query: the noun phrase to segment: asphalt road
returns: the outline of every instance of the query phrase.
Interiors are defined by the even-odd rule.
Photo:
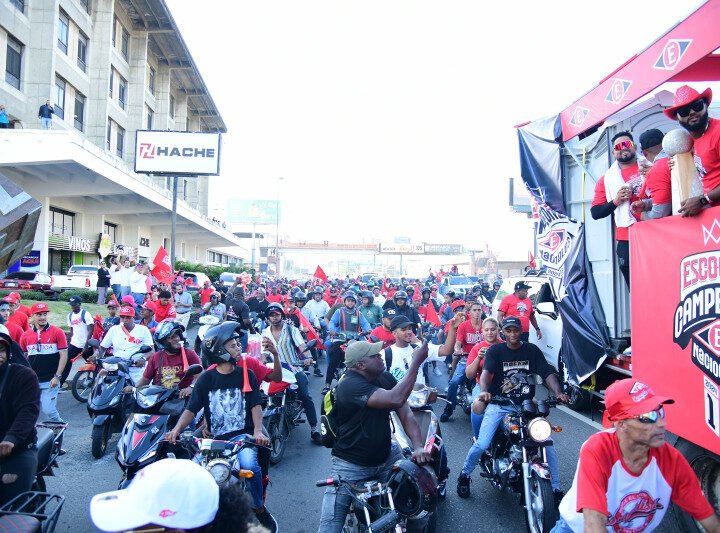
[[[77,402],[69,391],[60,395],[59,404],[60,413],[69,424],[64,443],[67,454],[61,457],[57,477],[48,479],[48,491],[65,495],[66,499],[57,530],[61,532],[96,532],[89,519],[88,510],[91,495],[116,489],[122,474],[114,459],[117,434],[110,442],[106,456],[99,460],[93,459],[90,452],[91,424],[85,405]],[[438,510],[438,531],[518,532],[524,530],[524,519],[517,494],[499,492],[475,472],[471,488],[471,497],[465,501],[456,495],[456,480],[470,444],[470,419],[457,409],[452,420],[442,426],[449,457],[450,474],[447,499],[440,503]],[[317,531],[324,488],[315,488],[314,481],[327,477],[330,470],[330,450],[310,444],[309,427],[305,424],[292,432],[282,463],[271,468],[271,485],[268,491],[267,507],[276,516],[282,532],[307,533]],[[561,466],[561,481],[564,491],[571,485],[581,444],[597,429],[570,411],[560,408],[552,411],[550,418],[554,424],[562,426],[563,431],[554,437]],[[323,378],[310,377],[311,389],[319,402]],[[676,531],[673,519],[668,515],[660,531]],[[441,389],[447,387],[447,377],[432,377],[434,385]],[[439,416],[443,406],[436,403],[435,410]]]

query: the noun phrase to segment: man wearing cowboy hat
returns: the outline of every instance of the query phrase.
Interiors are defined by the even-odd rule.
[[[582,446],[573,485],[560,504],[560,518],[552,533],[623,531],[652,531],[659,525],[672,502],[676,504],[701,524],[706,532],[720,532],[720,520],[702,492],[696,476],[685,458],[665,441],[664,405],[675,403],[672,399],[657,395],[645,384],[630,378],[617,381],[607,388],[605,394],[606,409],[603,424],[611,429],[593,435]]]
[[[689,198],[681,203],[680,213],[684,216],[695,216],[707,205],[720,205],[720,121],[710,118],[708,111],[712,98],[712,91],[709,87],[701,93],[686,85],[678,88],[673,101],[673,105],[663,111],[666,116],[678,122],[694,139],[694,149],[695,161],[703,187],[703,195]]]

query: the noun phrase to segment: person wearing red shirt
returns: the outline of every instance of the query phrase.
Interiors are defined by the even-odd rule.
[[[383,350],[395,343],[395,338],[390,328],[392,320],[397,314],[396,309],[387,309],[383,311],[382,318],[382,324],[371,331],[370,335],[376,337],[378,340],[383,342]]]
[[[1,300],[9,304],[10,316],[8,317],[8,321],[17,325],[24,331],[22,332],[28,331],[30,327],[29,322],[28,315],[21,311],[19,311],[19,307],[18,300],[13,295],[9,295]]]
[[[270,303],[277,303],[282,305],[283,303],[283,297],[279,294],[277,292],[277,288],[273,286],[270,290],[270,294],[267,295],[266,298]]]
[[[21,303],[22,298],[20,293],[18,292],[12,292],[8,295],[16,299],[18,305],[17,310],[23,313],[28,316],[28,319],[31,315],[31,313],[30,308],[29,308]]]
[[[636,149],[633,138],[630,132],[624,131],[614,135],[611,141],[615,161],[610,167],[604,176],[600,178],[596,184],[594,196],[591,207],[591,214],[594,221],[613,215],[616,228],[615,237],[617,242],[616,247],[616,253],[618,260],[618,265],[628,287],[630,282],[629,240],[629,227],[640,219],[638,213],[632,211],[631,204],[636,201],[641,199],[639,195],[643,185],[644,179],[637,164]]]
[[[163,290],[159,292],[159,297],[155,304],[155,321],[159,323],[167,319],[177,317],[174,305],[172,299],[172,294],[167,290]]]
[[[9,323],[8,319],[10,315],[10,304],[4,300],[0,300],[0,317],[2,317],[4,326],[5,326],[12,340],[19,344],[23,331],[16,323],[10,322]]]
[[[642,219],[647,220],[665,217],[672,214],[672,202],[671,177],[667,154],[662,150],[662,142],[664,135],[661,130],[653,128],[642,133],[639,139],[642,153],[652,165],[645,176],[645,181],[639,195],[641,199],[632,203],[631,208],[634,213],[642,213]]]
[[[604,398],[606,407],[603,425],[612,429],[593,434],[582,446],[572,486],[559,505],[560,518],[552,531],[559,533],[569,533],[575,531],[597,532],[614,531],[623,532],[656,530],[672,503],[676,505],[697,521],[708,532],[720,532],[720,519],[702,491],[692,467],[679,451],[665,442],[665,406],[674,403],[672,399],[657,395],[645,384],[631,378],[617,381],[607,387]]]
[[[476,385],[473,389],[473,395],[475,398],[472,405],[471,420],[473,436],[477,437],[482,421],[483,415],[486,405],[477,398],[480,392],[480,377],[483,366],[485,354],[488,348],[495,344],[504,342],[499,336],[499,325],[497,320],[492,317],[487,317],[482,324],[482,330],[483,340],[476,344],[471,350],[468,356],[465,374],[468,379],[476,381]]]
[[[503,298],[498,308],[498,314],[497,319],[501,324],[505,316],[515,316],[519,318],[521,325],[521,341],[525,342],[529,342],[529,327],[531,323],[536,331],[538,340],[543,337],[535,317],[531,301],[528,296],[528,291],[531,287],[523,281],[518,281],[514,287],[514,293]]]
[[[200,299],[201,307],[210,302],[210,296],[215,292],[215,288],[212,287],[209,281],[205,281],[202,288],[198,292]]]

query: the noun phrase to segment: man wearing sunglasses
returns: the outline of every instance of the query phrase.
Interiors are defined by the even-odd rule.
[[[664,405],[675,403],[672,399],[657,395],[646,385],[631,378],[617,381],[606,389],[603,425],[612,429],[592,435],[582,446],[573,486],[562,501],[560,507],[561,518],[553,529],[553,533],[623,531],[653,531],[661,522],[671,503],[676,504],[701,524],[706,532],[720,532],[720,520],[702,492],[696,476],[685,458],[674,448],[665,442]]]
[[[615,237],[617,242],[616,253],[620,270],[629,288],[630,274],[629,247],[629,227],[639,220],[639,213],[631,211],[631,204],[641,199],[639,195],[644,180],[637,163],[636,148],[632,134],[624,130],[614,135],[611,140],[615,161],[603,176],[597,182],[591,208],[591,215],[595,221],[613,215],[616,227]]]
[[[703,194],[689,198],[681,203],[680,213],[684,216],[694,216],[700,213],[702,209],[709,205],[720,205],[720,122],[716,119],[710,118],[708,111],[709,106],[712,100],[712,91],[709,87],[701,93],[686,85],[679,88],[675,95],[672,106],[663,111],[666,116],[678,122],[694,139],[694,149],[695,163],[699,173],[703,188]]]

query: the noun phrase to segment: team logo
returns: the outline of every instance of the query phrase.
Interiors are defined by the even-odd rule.
[[[584,123],[586,119],[589,114],[589,109],[579,106],[577,106],[574,111],[571,117],[570,122],[571,126],[580,127]]]
[[[551,230],[546,237],[540,242],[538,242],[538,245],[547,249],[552,253],[555,253],[561,246],[564,240],[565,236],[565,229]]]
[[[155,148],[153,144],[149,143],[140,143],[139,148],[139,154],[141,158],[146,159],[155,159]]]
[[[176,512],[168,509],[163,509],[165,510],[160,511],[159,516],[163,518],[167,518],[172,516],[176,514]]]
[[[609,91],[606,96],[605,101],[615,104],[619,104],[623,99],[627,93],[632,83],[631,81],[615,78],[611,86]]]
[[[675,70],[692,42],[692,39],[670,39],[665,45],[662,51],[654,64],[653,68],[663,70]]]
[[[608,519],[607,523],[616,533],[638,533],[645,531],[646,527],[650,524],[655,516],[655,512],[664,508],[659,499],[654,499],[647,491],[640,491],[640,492],[628,494],[621,500],[616,511]]]
[[[707,245],[710,240],[715,244],[720,244],[720,223],[718,219],[714,219],[713,223],[709,229],[702,225],[704,245]]]

